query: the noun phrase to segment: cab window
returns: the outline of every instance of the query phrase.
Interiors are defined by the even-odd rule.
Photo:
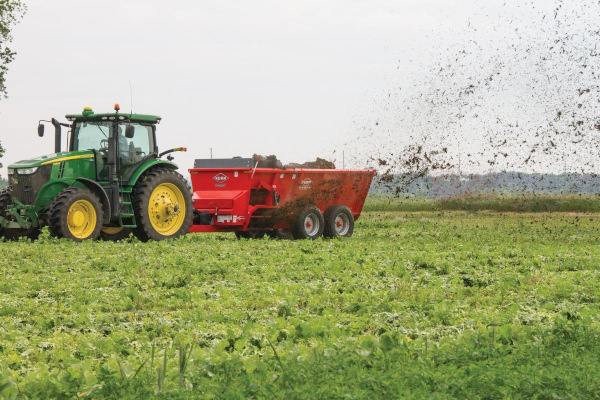
[[[111,123],[109,122],[80,122],[75,125],[74,133],[73,150],[100,150],[107,149],[109,134]]]
[[[145,157],[153,152],[154,152],[153,133],[152,126],[135,123],[129,124],[120,124],[118,130],[118,151],[120,160],[123,165],[129,165],[138,163]],[[134,128],[134,134],[132,138],[125,138],[125,132],[128,125],[132,125]]]

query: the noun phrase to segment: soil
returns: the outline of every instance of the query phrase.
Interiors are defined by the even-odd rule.
[[[315,161],[310,161],[302,163],[290,163],[285,165],[274,155],[262,156],[255,153],[252,157],[255,163],[258,159],[258,168],[296,169],[304,168],[309,169],[336,169],[335,164],[323,158],[317,157]]]

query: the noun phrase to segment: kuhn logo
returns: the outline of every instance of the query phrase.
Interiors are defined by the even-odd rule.
[[[216,175],[215,175],[212,179],[219,183],[223,183],[227,181],[229,179],[225,174],[221,173],[220,173]]]
[[[212,178],[216,182],[215,186],[218,187],[224,187],[226,186],[226,182],[229,178],[224,174],[223,173],[219,173]]]
[[[303,190],[307,190],[311,188],[312,184],[312,180],[309,178],[305,178],[307,179],[302,180],[300,184],[299,189]]]

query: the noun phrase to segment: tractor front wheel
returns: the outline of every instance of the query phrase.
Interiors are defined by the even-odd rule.
[[[103,214],[102,204],[98,198],[93,192],[86,188],[78,187],[69,187],[62,192],[54,199],[49,208],[49,229],[52,236],[59,238],[67,238],[78,242],[90,239],[97,239],[102,228]]]
[[[23,237],[27,238],[31,240],[35,240],[39,237],[40,231],[38,227],[15,229],[4,229],[0,227],[0,238],[4,238],[6,240],[13,241]],[[8,216],[7,211],[8,205],[12,204],[12,198],[10,193],[6,191],[0,193],[0,216],[7,218]]]
[[[137,183],[132,197],[137,228],[133,232],[141,241],[172,239],[187,233],[192,223],[192,197],[187,183],[181,175],[171,169],[153,169],[145,174]]]

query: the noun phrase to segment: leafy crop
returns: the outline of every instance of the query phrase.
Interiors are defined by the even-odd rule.
[[[0,397],[11,398],[311,398],[594,398],[600,391],[600,263],[599,216],[582,214],[398,213],[368,213],[358,221],[353,239],[316,241],[236,240],[233,235],[188,235],[176,241],[141,243],[137,241],[73,243],[44,236],[39,242],[0,243]]]

